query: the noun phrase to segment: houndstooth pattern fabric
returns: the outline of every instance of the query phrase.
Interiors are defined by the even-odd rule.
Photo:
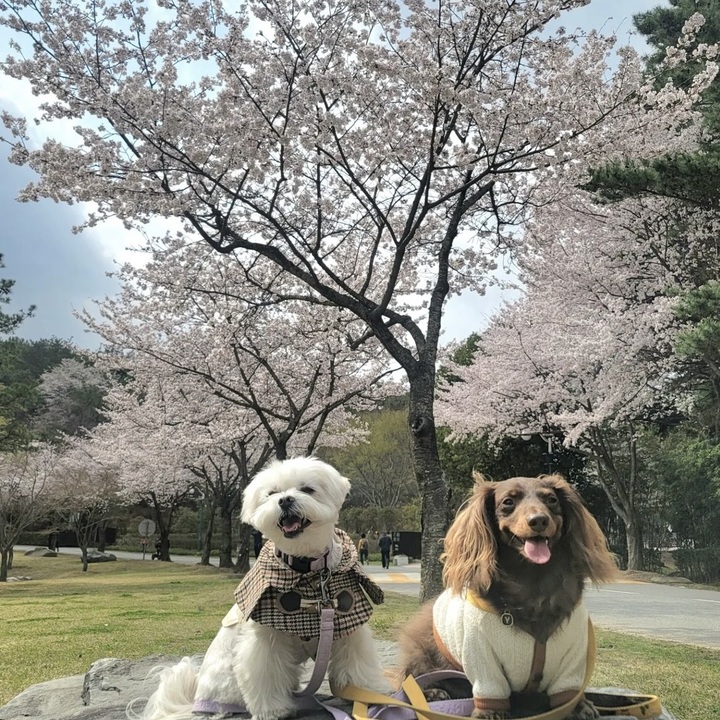
[[[235,598],[242,617],[306,639],[318,637],[320,632],[320,606],[321,596],[320,583],[321,571],[302,573],[293,570],[276,556],[274,543],[267,541],[249,574],[245,576],[235,592]],[[336,527],[336,539],[342,546],[342,556],[338,567],[332,571],[326,585],[327,596],[331,599],[345,601],[336,603],[334,619],[334,639],[349,635],[368,621],[373,611],[370,600],[377,605],[385,601],[382,589],[366,576],[358,560],[356,548],[348,534]],[[297,612],[287,612],[280,604],[281,597],[291,592],[298,594],[304,603],[309,601],[313,605],[301,607]],[[352,606],[345,610],[348,596],[352,597]]]

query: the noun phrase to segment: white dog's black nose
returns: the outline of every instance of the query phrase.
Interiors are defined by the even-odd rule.
[[[286,510],[294,504],[295,500],[293,496],[286,496],[279,498],[278,503],[281,509]]]

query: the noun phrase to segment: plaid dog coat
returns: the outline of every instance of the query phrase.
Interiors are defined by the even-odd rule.
[[[263,547],[256,562],[235,591],[235,598],[241,617],[305,639],[319,638],[322,601],[320,585],[321,574],[328,570],[295,571],[277,555],[274,543],[268,541]],[[326,594],[335,610],[333,639],[337,639],[351,634],[368,621],[372,613],[371,601],[380,605],[384,600],[383,590],[365,575],[359,562],[354,544],[348,534],[336,527],[334,539],[342,545],[342,556],[338,566],[330,572],[325,584]]]

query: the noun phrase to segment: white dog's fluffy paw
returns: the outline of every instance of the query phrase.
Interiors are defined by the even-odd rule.
[[[377,653],[370,628],[367,623],[350,635],[336,640],[332,652],[329,669],[329,678],[331,687],[341,688],[350,685],[354,685],[370,689],[379,692],[388,692],[392,685],[384,673],[381,661]]]
[[[392,684],[379,665],[379,660],[378,665],[374,666],[359,663],[350,667],[333,667],[329,679],[331,690],[338,689],[351,685],[369,689],[378,692],[386,694],[392,691]]]
[[[290,700],[286,705],[282,706],[278,705],[274,705],[271,707],[256,708],[251,712],[252,720],[283,720],[286,718],[292,717],[297,711],[295,704]]]

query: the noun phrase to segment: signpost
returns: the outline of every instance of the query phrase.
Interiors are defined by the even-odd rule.
[[[154,520],[146,519],[141,521],[138,527],[138,530],[141,537],[141,541],[143,552],[143,561],[145,558],[145,554],[149,536],[153,535],[156,527]]]

